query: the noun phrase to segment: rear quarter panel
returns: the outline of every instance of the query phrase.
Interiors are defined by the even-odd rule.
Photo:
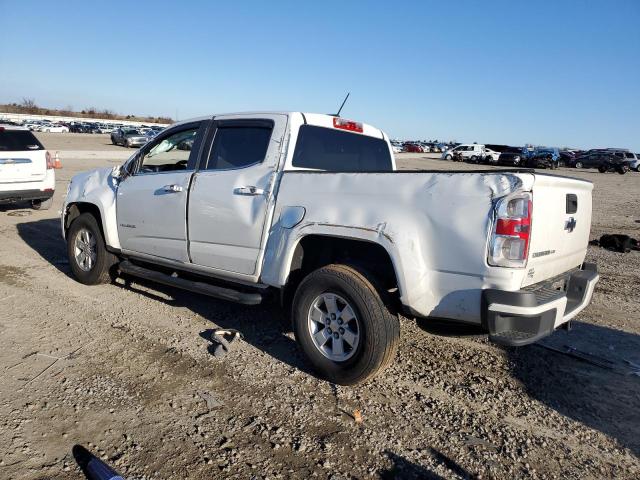
[[[402,303],[416,314],[424,316],[438,316],[474,322],[480,322],[480,297],[482,288],[500,288],[518,290],[525,270],[488,267],[486,262],[489,227],[491,220],[493,199],[520,189],[530,189],[533,181],[532,174],[480,173],[426,173],[422,172],[352,173],[288,172],[283,174],[279,188],[273,223],[263,265],[262,282],[276,286],[286,284],[293,253],[298,242],[306,235],[315,234],[359,239],[379,243],[389,252],[397,275]],[[282,215],[292,207],[304,207],[305,213],[303,220],[292,228],[286,228]]]

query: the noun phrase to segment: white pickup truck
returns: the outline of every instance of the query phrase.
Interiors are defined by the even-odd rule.
[[[338,384],[355,384],[371,377],[393,359],[399,337],[399,312],[409,317],[429,317],[482,325],[496,343],[515,346],[534,342],[566,324],[589,304],[598,276],[595,265],[584,263],[590,231],[592,183],[585,181],[522,170],[460,171],[397,171],[388,136],[377,128],[333,116],[295,112],[218,115],[177,123],[164,131],[134,154],[123,166],[77,174],[70,183],[60,218],[73,274],[82,284],[107,283],[113,275],[130,275],[245,304],[257,304],[274,297],[290,308],[295,335],[309,362],[326,378]]]

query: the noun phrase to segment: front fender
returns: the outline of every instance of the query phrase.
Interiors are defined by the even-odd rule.
[[[112,176],[112,168],[102,168],[91,171],[80,173],[72,178],[70,183],[61,214],[61,221],[64,235],[66,220],[70,207],[75,204],[89,204],[96,207],[100,213],[100,220],[102,224],[106,245],[118,250],[120,246],[117,229],[116,207],[117,179]]]

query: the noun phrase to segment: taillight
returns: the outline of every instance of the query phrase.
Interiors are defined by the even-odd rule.
[[[494,228],[489,249],[488,261],[490,265],[508,267],[522,267],[526,266],[530,243],[532,210],[532,195],[528,193],[522,193],[514,196],[508,196],[499,200],[496,205]]]
[[[45,155],[46,157],[46,168],[49,169],[53,169],[55,168],[54,163],[54,161],[49,151],[46,151]]]
[[[339,117],[333,117],[333,124],[335,128],[361,133],[363,133],[363,124],[349,120],[343,119]]]

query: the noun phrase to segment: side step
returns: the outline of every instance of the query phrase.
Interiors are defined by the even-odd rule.
[[[203,282],[194,281],[170,275],[136,265],[126,259],[118,264],[120,272],[133,276],[146,279],[158,283],[174,287],[220,299],[248,305],[257,305],[263,302],[264,296],[258,292],[249,293],[243,292],[229,288],[220,287]]]

